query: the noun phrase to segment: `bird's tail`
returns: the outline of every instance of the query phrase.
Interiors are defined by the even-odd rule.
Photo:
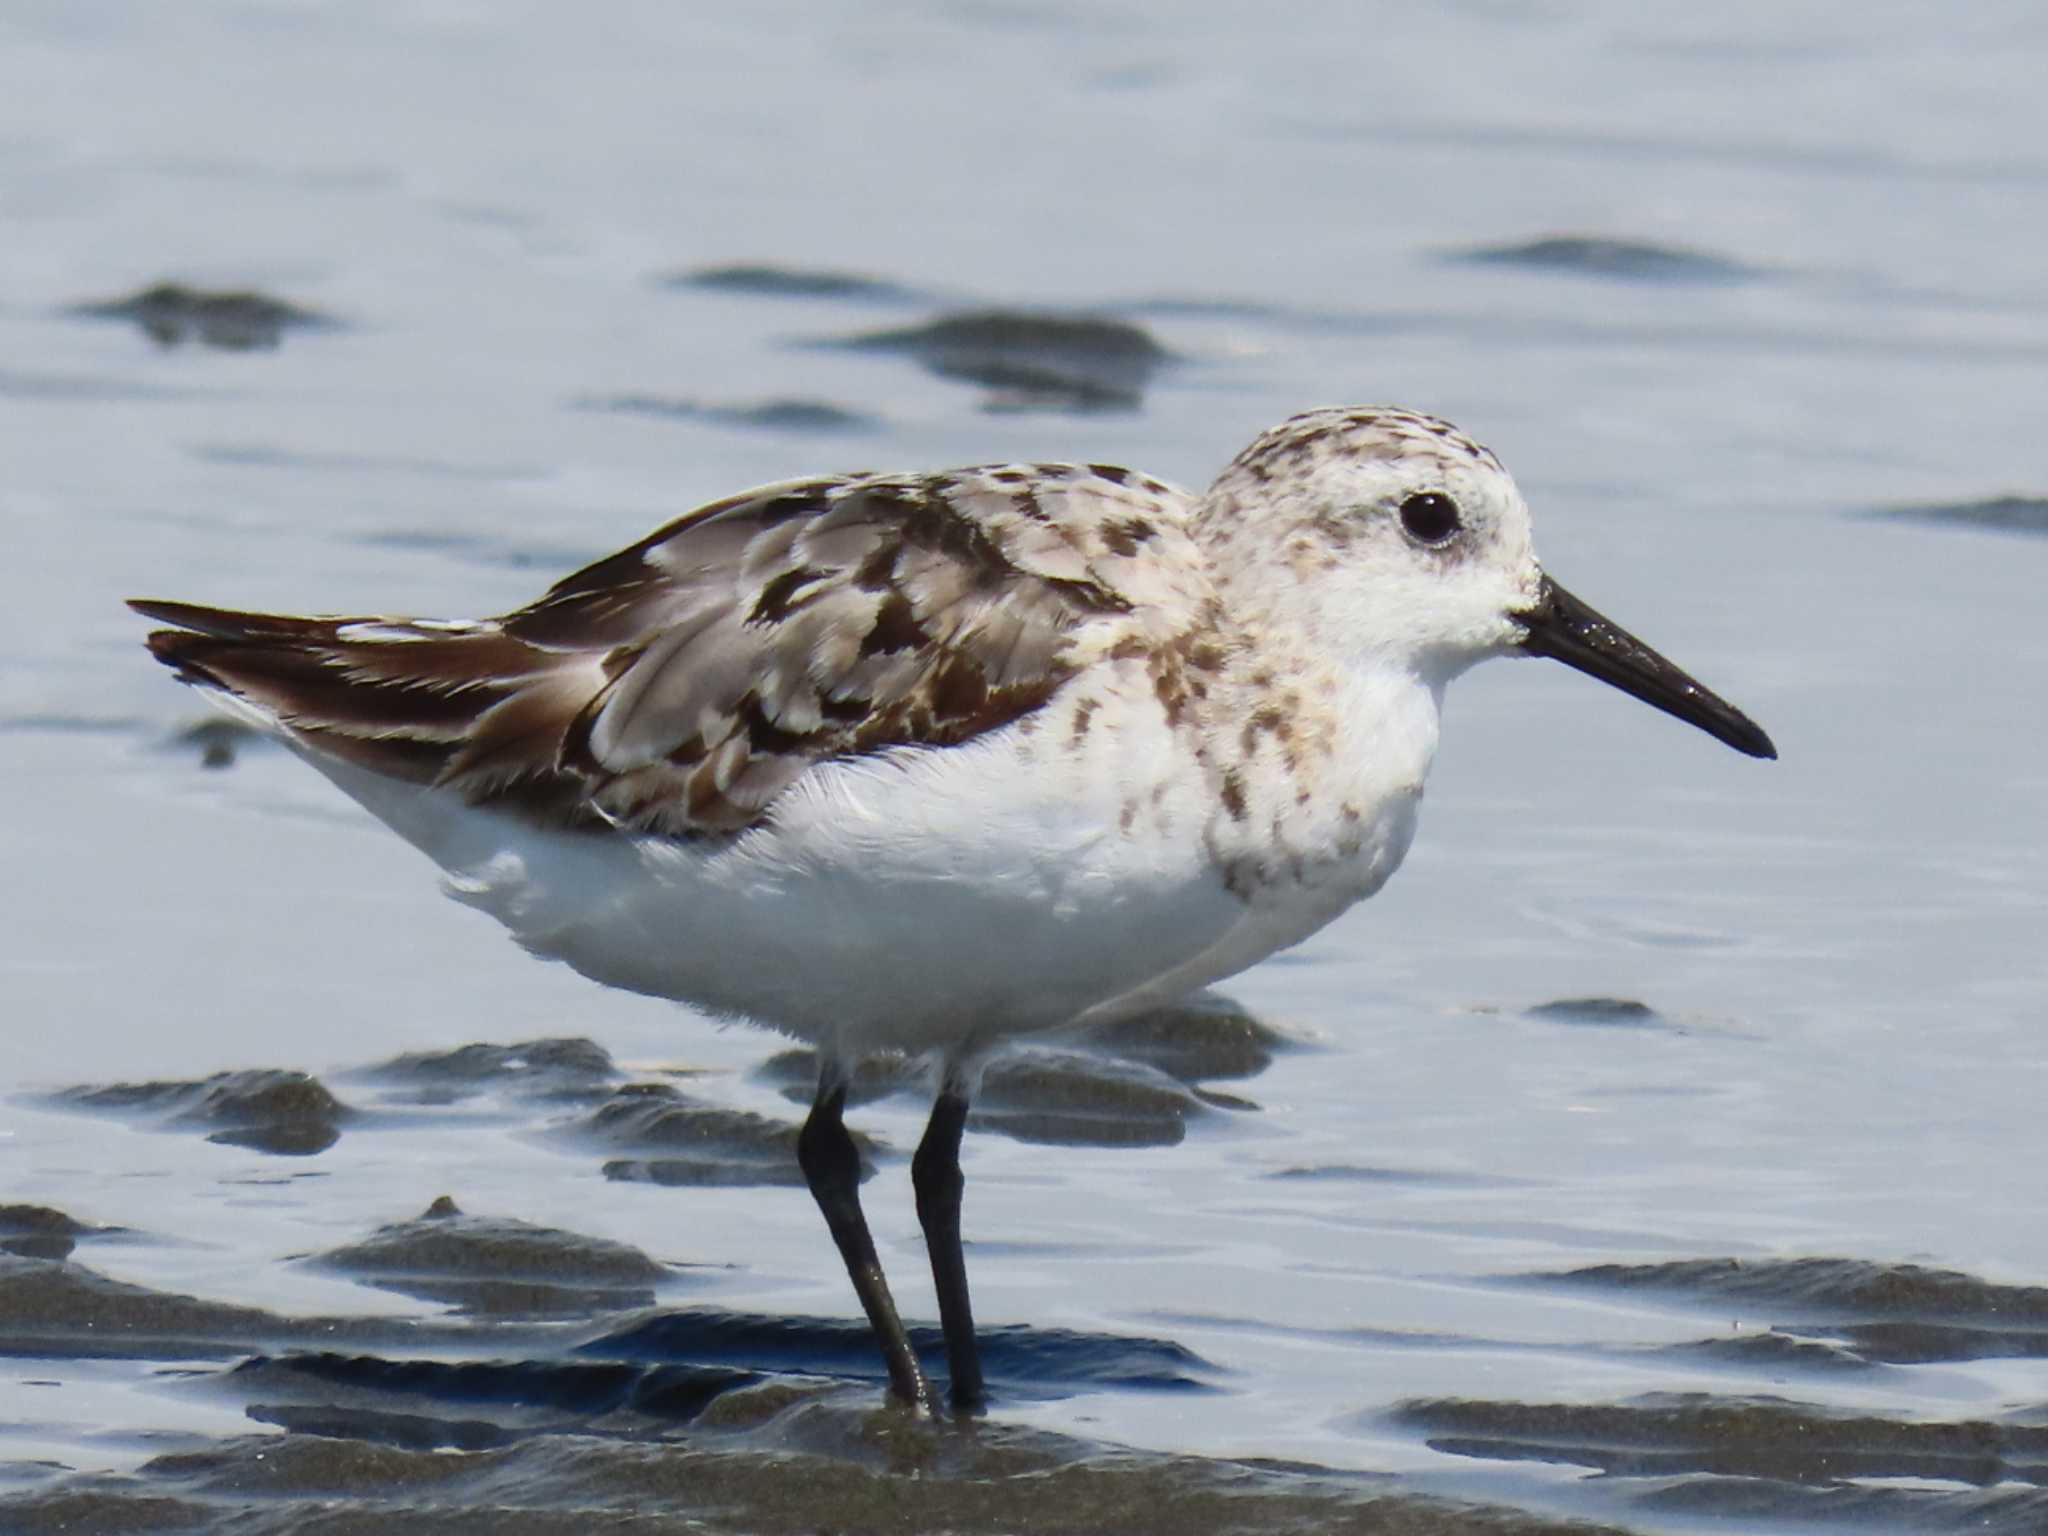
[[[311,617],[250,613],[172,601],[131,599],[133,610],[167,625],[146,637],[150,652],[185,681],[209,692],[232,711],[277,731],[316,755],[325,754],[391,778],[429,785],[478,770],[477,749],[485,715],[527,691],[561,659],[507,634],[496,622],[415,620],[380,617]]]

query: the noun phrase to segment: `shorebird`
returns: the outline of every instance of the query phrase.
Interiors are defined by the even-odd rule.
[[[911,1166],[957,1408],[984,1399],[961,1242],[959,1148],[980,1063],[1009,1036],[1124,1016],[1229,976],[1302,939],[1384,885],[1410,846],[1448,682],[1490,656],[1545,655],[1594,676],[1756,758],[1776,750],[1749,718],[1550,580],[1535,559],[1525,501],[1495,455],[1441,419],[1391,406],[1312,410],[1259,435],[1199,496],[1111,464],[1022,464],[788,480],[701,506],[496,620],[278,616],[140,599],[155,657],[291,747],[442,867],[448,893],[497,917],[525,948],[602,982],[779,1030],[815,1045],[822,1065],[797,1157],[876,1335],[897,1398],[936,1406],[887,1286],[858,1198],[859,1156],[842,1120],[851,1063],[886,1048],[936,1059],[935,1107]]]

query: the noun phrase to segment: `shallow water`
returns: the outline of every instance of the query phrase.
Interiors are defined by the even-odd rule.
[[[16,578],[0,615],[5,1108],[0,1137],[0,1526],[17,1529],[571,1530],[856,1528],[1538,1530],[1572,1517],[1634,1530],[2048,1529],[2048,1229],[2042,1199],[2048,896],[2039,420],[2048,335],[2047,19],[2015,3],[1924,21],[1855,7],[1454,6],[1395,14],[1121,6],[613,7],[600,28],[555,7],[71,4],[1,17],[0,521]],[[716,1028],[531,961],[437,893],[421,861],[278,749],[220,730],[142,653],[130,593],[318,611],[494,612],[703,498],[802,472],[1045,456],[1117,461],[1199,484],[1261,427],[1309,404],[1386,399],[1444,412],[1499,449],[1530,495],[1551,570],[1756,715],[1784,755],[1755,765],[1558,667],[1493,666],[1458,684],[1416,852],[1382,896],[1152,1037],[1047,1042],[993,1083],[966,1149],[971,1257],[998,1403],[971,1433],[889,1413],[838,1264],[785,1158],[800,1068],[771,1037]],[[906,1172],[923,1106],[889,1067],[870,1081],[867,1207],[907,1313],[931,1314]],[[89,316],[167,282],[151,309]]]

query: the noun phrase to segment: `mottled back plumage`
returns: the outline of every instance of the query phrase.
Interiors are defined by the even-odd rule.
[[[245,698],[316,749],[388,776],[458,791],[472,804],[499,804],[556,825],[614,826],[678,835],[729,834],[760,822],[774,799],[815,763],[896,748],[955,746],[1034,711],[1091,659],[1170,646],[1199,617],[1208,587],[1184,525],[1192,499],[1158,481],[1108,466],[999,465],[932,475],[858,475],[782,482],[702,507],[560,582],[532,605],[493,621],[426,621],[370,617],[287,618],[145,600],[139,611],[182,628],[152,633],[151,650],[189,679]]]

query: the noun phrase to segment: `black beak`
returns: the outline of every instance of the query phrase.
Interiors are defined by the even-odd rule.
[[[1766,733],[1744,714],[1545,576],[1536,606],[1514,615],[1528,630],[1521,647],[1530,653],[1554,658],[1698,728],[1743,753],[1757,758],[1776,759],[1776,750]]]

